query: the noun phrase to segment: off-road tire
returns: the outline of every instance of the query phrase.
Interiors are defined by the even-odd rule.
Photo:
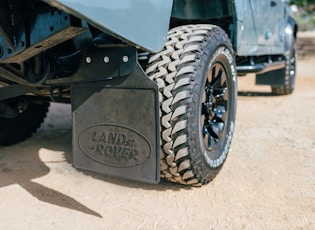
[[[295,40],[294,38],[292,44],[289,45],[285,58],[286,63],[284,68],[283,71],[285,75],[285,80],[284,85],[280,86],[271,86],[272,92],[272,94],[277,95],[285,95],[292,94],[294,90],[295,86],[296,70],[296,47]]]
[[[49,106],[49,102],[31,102],[24,97],[15,98],[6,100],[0,102],[0,145],[5,146],[15,144],[24,140],[32,135],[40,126],[47,114]]]
[[[161,131],[161,177],[173,182],[197,186],[210,182],[218,173],[227,156],[231,142],[234,129],[236,109],[237,93],[236,73],[234,55],[231,43],[225,32],[220,27],[209,25],[189,25],[171,29],[168,34],[167,42],[164,49],[150,58],[146,72],[150,78],[158,84],[159,88]]]

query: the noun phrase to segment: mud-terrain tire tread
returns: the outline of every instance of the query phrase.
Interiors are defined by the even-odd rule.
[[[210,170],[203,161],[202,154],[194,149],[197,144],[194,136],[198,135],[198,127],[193,127],[189,120],[197,116],[198,111],[194,111],[191,105],[194,104],[193,98],[203,92],[194,92],[194,85],[199,84],[200,79],[196,79],[196,73],[200,68],[201,60],[204,55],[211,55],[206,47],[210,41],[215,44],[226,45],[232,53],[232,46],[228,37],[222,29],[216,26],[210,25],[188,25],[175,28],[169,31],[168,38],[164,50],[154,55],[150,58],[146,72],[150,79],[156,82],[159,87],[161,130],[161,178],[165,178],[170,181],[187,185],[199,186],[210,182],[218,172],[223,162],[217,167]]]

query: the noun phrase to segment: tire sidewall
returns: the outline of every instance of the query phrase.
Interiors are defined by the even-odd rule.
[[[197,98],[194,110],[197,111],[195,121],[198,132],[196,136],[196,151],[200,152],[206,167],[213,169],[219,168],[224,162],[228,154],[234,130],[235,124],[237,94],[236,73],[234,55],[230,48],[224,43],[219,43],[215,44],[211,43],[205,48],[210,51],[201,57],[202,59],[201,70],[198,74],[199,80],[199,84],[195,84],[194,98]],[[227,118],[225,126],[223,133],[223,138],[221,139],[218,147],[215,151],[211,152],[207,150],[204,145],[203,140],[201,122],[201,113],[202,93],[204,90],[208,72],[211,68],[217,62],[221,63],[225,70],[227,74],[228,99],[227,112]],[[210,158],[209,155],[220,156],[215,158]]]

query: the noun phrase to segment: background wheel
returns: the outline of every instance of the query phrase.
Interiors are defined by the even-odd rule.
[[[296,69],[296,47],[295,40],[293,37],[292,40],[289,45],[287,43],[288,48],[287,53],[285,57],[286,63],[285,67],[283,71],[285,75],[285,81],[283,86],[271,86],[272,92],[272,94],[277,95],[287,95],[293,93],[295,87]]]
[[[175,28],[169,31],[168,38],[164,50],[150,58],[146,72],[151,79],[157,82],[160,92],[161,143],[161,177],[166,178],[171,181],[183,184],[200,185],[210,182],[219,171],[227,156],[233,135],[236,110],[237,92],[236,73],[234,55],[230,41],[225,32],[220,27],[209,25],[189,25]]]
[[[37,129],[41,124],[46,116],[49,106],[49,102],[34,102],[30,101],[27,97],[20,97],[16,98],[0,101],[0,145],[9,145],[17,143],[31,136]]]

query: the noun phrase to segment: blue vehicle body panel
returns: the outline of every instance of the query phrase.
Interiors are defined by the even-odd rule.
[[[92,25],[101,30],[136,46],[152,52],[157,52],[163,48],[168,30],[171,17],[185,20],[209,20],[214,19],[219,20],[224,17],[229,17],[233,18],[234,26],[230,28],[232,36],[230,36],[236,52],[238,56],[246,56],[272,54],[280,54],[284,52],[284,42],[287,11],[285,11],[285,2],[282,0],[269,1],[265,0],[235,0],[217,1],[195,0],[165,0],[161,1],[153,0],[95,0],[91,1],[73,0],[42,0],[47,3],[80,18],[85,20]]]
[[[163,48],[169,27],[169,23],[173,0],[165,0],[161,1],[153,0],[93,0],[89,1],[75,0],[43,0],[47,3],[73,15],[85,20],[92,25],[101,30],[120,38],[125,41],[141,47],[148,51],[157,52]]]
[[[284,43],[285,39],[285,29],[288,17],[288,11],[283,0],[276,0],[272,1],[262,0],[235,0],[235,4],[237,17],[237,46],[234,48],[239,56],[243,56],[279,54],[284,53],[285,49]]]
[[[285,50],[284,44],[285,32],[285,28],[288,21],[289,12],[286,6],[286,1],[282,0],[230,0],[214,1],[204,0],[174,0],[172,11],[172,17],[181,20],[188,20],[196,22],[211,23],[223,25],[219,23],[225,20],[230,25],[226,31],[229,35],[232,41],[236,54],[240,56],[248,56],[282,54]]]

